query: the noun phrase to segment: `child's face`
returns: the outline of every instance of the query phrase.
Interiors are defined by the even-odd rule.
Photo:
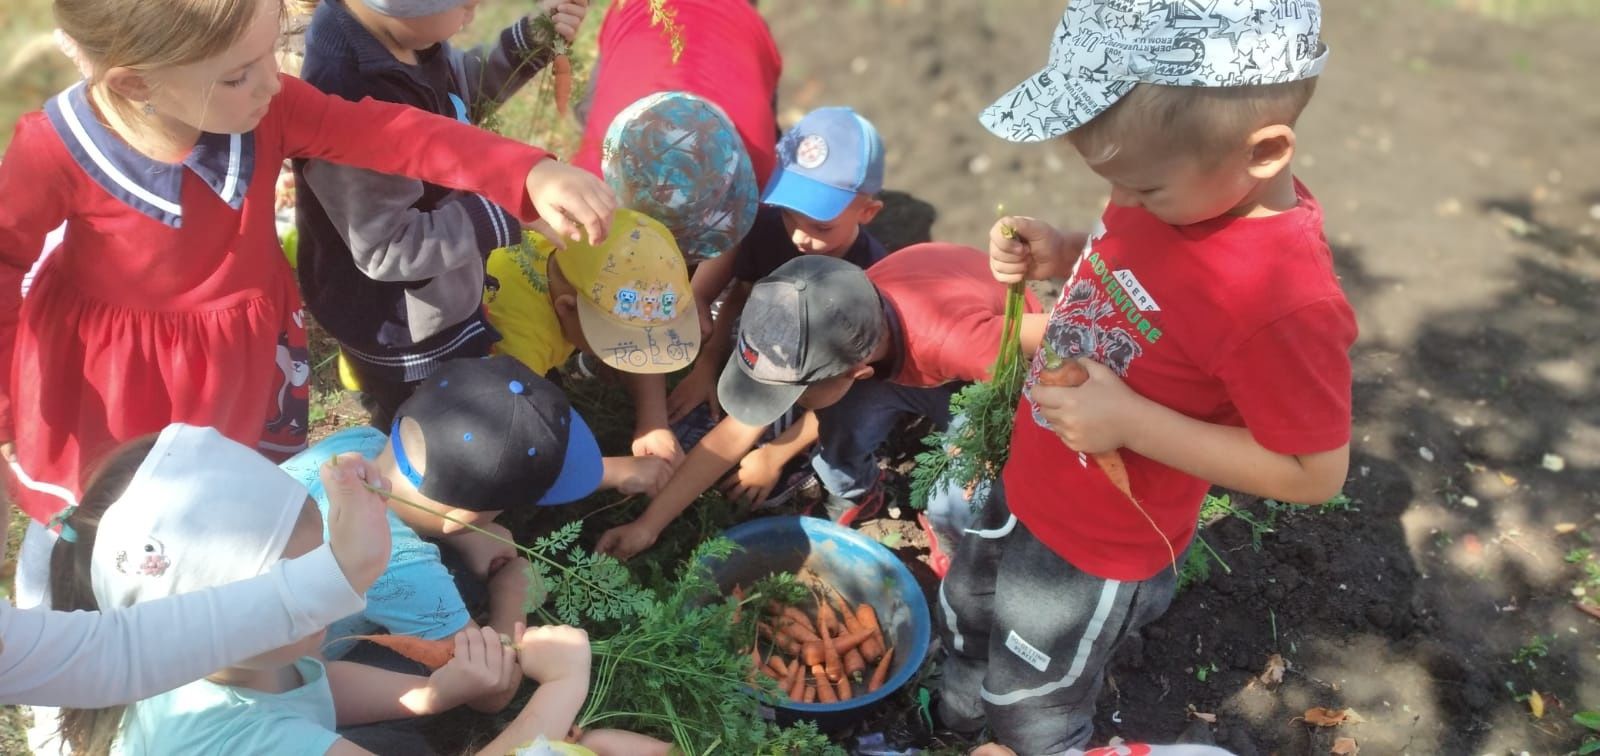
[[[400,46],[415,51],[425,50],[446,41],[471,23],[481,0],[465,0],[455,8],[426,16],[391,20],[393,25],[387,30]]]
[[[556,258],[552,257],[549,262],[547,277],[549,294],[564,338],[579,351],[593,354],[593,350],[588,344],[583,334],[577,311],[577,300],[578,292],[561,271]]]
[[[1186,155],[1161,154],[1153,150],[1123,149],[1108,160],[1093,162],[1085,155],[1090,169],[1111,183],[1110,203],[1122,207],[1141,207],[1169,225],[1184,226],[1227,215],[1245,203],[1258,183],[1250,174],[1244,153],[1212,160]]]
[[[259,0],[256,16],[240,40],[223,53],[208,59],[144,73],[143,78],[151,88],[148,101],[158,115],[203,132],[231,134],[248,132],[255,128],[266,114],[271,100],[280,89],[275,51],[280,37],[280,4],[272,0]]]
[[[843,255],[856,240],[861,225],[870,222],[882,206],[881,202],[865,195],[858,195],[836,219],[820,221],[788,209],[781,210],[786,230],[795,246],[804,254],[817,254],[839,257]]]

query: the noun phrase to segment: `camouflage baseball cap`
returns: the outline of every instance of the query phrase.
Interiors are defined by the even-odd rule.
[[[759,192],[751,161],[738,131],[724,112],[709,100],[685,92],[671,91],[647,95],[620,111],[609,126],[602,147],[602,173],[623,206],[642,212],[669,228],[688,262],[700,262],[730,250],[745,236],[754,222]]]

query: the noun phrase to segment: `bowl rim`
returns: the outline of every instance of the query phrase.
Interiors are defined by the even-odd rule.
[[[737,542],[736,536],[779,529],[783,526],[798,526],[813,540],[818,533],[862,546],[892,568],[898,577],[914,589],[910,592],[911,599],[906,602],[913,615],[927,617],[927,622],[919,626],[914,624],[910,650],[915,659],[902,655],[901,667],[876,691],[857,696],[846,702],[824,703],[808,703],[788,701],[772,701],[756,695],[762,705],[800,714],[828,714],[854,711],[877,703],[897,691],[919,673],[931,645],[933,618],[926,598],[910,569],[884,545],[854,529],[845,527],[825,519],[800,515],[781,515],[748,520],[725,529],[719,536]]]

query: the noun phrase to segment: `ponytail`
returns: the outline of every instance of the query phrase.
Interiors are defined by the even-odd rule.
[[[101,609],[94,596],[91,574],[91,561],[99,523],[106,510],[125,492],[139,468],[154,447],[157,437],[152,435],[127,443],[106,457],[92,477],[78,505],[60,517],[63,536],[54,546],[50,559],[50,585],[52,609],[66,611],[97,611]],[[74,753],[102,756],[108,753],[120,731],[125,705],[98,709],[62,709],[60,734]]]

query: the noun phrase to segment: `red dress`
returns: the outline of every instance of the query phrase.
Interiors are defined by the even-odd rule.
[[[308,418],[310,367],[299,294],[275,233],[273,203],[278,167],[288,157],[315,158],[408,176],[485,195],[528,221],[537,216],[525,196],[526,173],[547,153],[417,109],[368,100],[353,104],[285,76],[268,114],[254,131],[243,135],[205,134],[183,164],[158,163],[134,151],[99,122],[80,83],[50,101],[45,110],[23,116],[0,168],[0,393],[0,439],[14,439],[16,457],[8,482],[14,498],[29,516],[44,522],[76,501],[95,463],[118,445],[176,422],[207,425],[275,457],[303,449]],[[21,285],[48,232],[66,222],[65,241],[40,267],[24,299]]]

